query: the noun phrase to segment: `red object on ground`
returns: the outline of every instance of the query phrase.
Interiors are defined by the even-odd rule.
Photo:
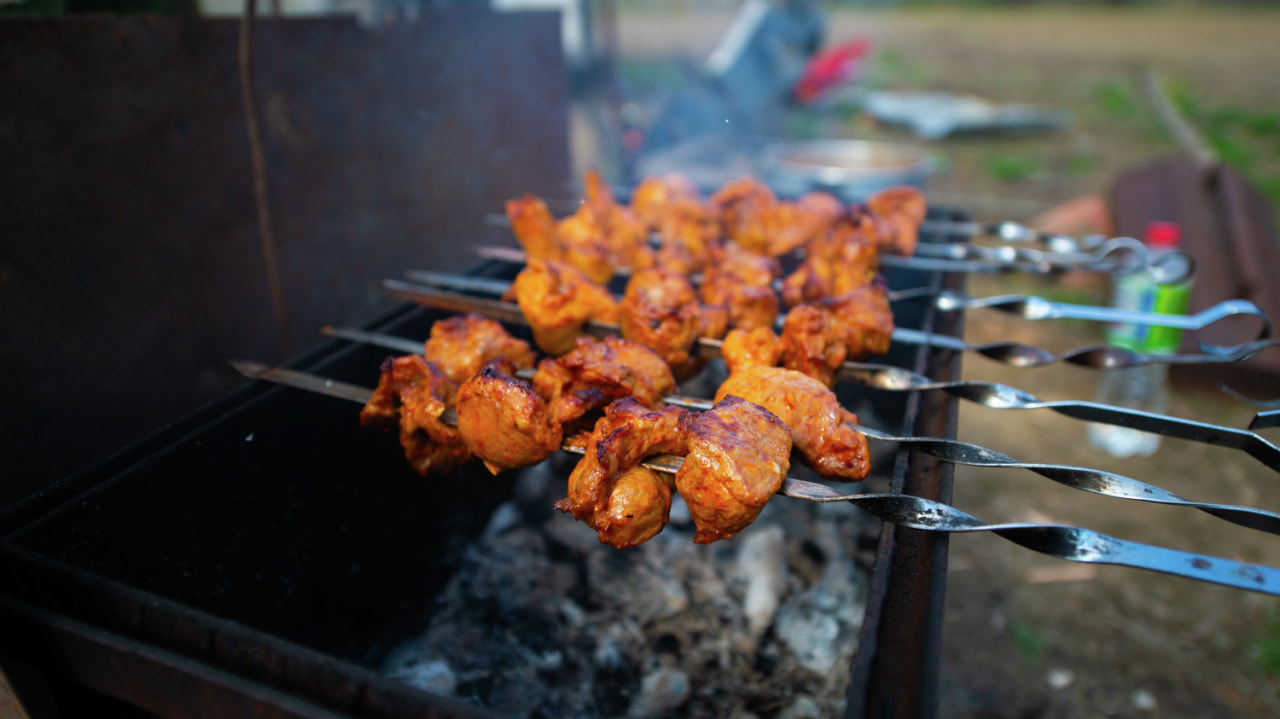
[[[864,38],[857,38],[816,54],[810,58],[800,78],[793,87],[794,97],[799,101],[805,103],[813,102],[831,88],[847,80],[854,75],[860,62],[867,54],[871,43]]]

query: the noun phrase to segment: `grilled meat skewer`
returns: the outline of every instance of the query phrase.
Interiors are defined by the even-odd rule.
[[[1242,361],[1261,351],[1280,344],[1277,339],[1261,339],[1229,347],[1204,346],[1201,354],[1150,355],[1114,347],[1096,345],[1056,354],[1035,346],[1014,342],[998,342],[972,346],[958,338],[896,327],[891,336],[893,341],[975,353],[1020,368],[1037,367],[1062,362],[1094,369],[1115,369],[1155,363],[1174,364],[1222,364]],[[387,295],[422,305],[453,312],[477,312],[502,321],[527,324],[518,306],[513,303],[481,298],[390,279],[379,282],[377,287]],[[718,357],[721,341],[704,337],[697,340],[695,344],[699,356]],[[589,320],[583,324],[583,331],[600,336],[618,333],[617,325]],[[842,368],[857,363],[846,363]]]
[[[917,497],[893,494],[843,494],[828,486],[787,477],[781,483],[778,494],[808,501],[829,502],[848,501],[883,520],[926,531],[961,532],[990,531],[1031,550],[1070,561],[1113,564],[1166,573],[1247,590],[1280,595],[1280,570],[1121,540],[1089,530],[1059,525],[1019,523],[1015,524],[987,524],[949,505]],[[265,380],[362,403],[372,396],[371,390],[298,372],[238,361],[232,365],[246,377]],[[1161,491],[1162,498],[1154,501],[1203,509],[1233,510],[1241,517],[1250,516],[1273,524],[1280,516],[1250,508],[1193,503]],[[641,464],[657,472],[675,473],[684,462],[678,457],[657,455],[646,458]],[[1150,502],[1150,492],[1139,491],[1125,496]],[[566,452],[585,453],[584,446],[565,446]],[[1217,516],[1233,521],[1227,512]]]
[[[1276,425],[1280,412],[1263,412],[1251,423],[1248,431],[1087,401],[1071,400],[1046,401],[1010,385],[988,382],[962,380],[938,382],[900,367],[867,363],[846,363],[840,370],[839,379],[883,391],[912,391],[940,390],[959,398],[994,409],[1026,410],[1046,409],[1080,420],[1134,428],[1170,437],[1244,451],[1274,470],[1280,471],[1280,448],[1255,432]],[[421,345],[414,340],[344,328],[326,328],[325,335],[370,344],[399,351],[414,352]],[[685,400],[677,397],[667,397],[665,401],[676,404]],[[751,350],[729,348],[729,354]]]

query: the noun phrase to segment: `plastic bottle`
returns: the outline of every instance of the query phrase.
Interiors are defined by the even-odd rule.
[[[1166,414],[1169,396],[1168,364],[1155,363],[1136,367],[1106,371],[1098,384],[1096,402],[1159,414]],[[1143,271],[1115,278],[1113,306],[1122,309],[1169,314],[1184,314],[1190,297],[1191,276],[1160,284]],[[1181,330],[1148,325],[1118,324],[1108,328],[1107,339],[1109,345],[1149,354],[1170,354],[1176,352],[1181,338]],[[1090,444],[1116,457],[1149,456],[1157,450],[1161,439],[1159,435],[1119,426],[1094,423],[1087,428]],[[1162,255],[1177,249],[1180,241],[1180,226],[1167,222],[1153,222],[1148,226],[1145,239],[1150,259],[1154,262]]]

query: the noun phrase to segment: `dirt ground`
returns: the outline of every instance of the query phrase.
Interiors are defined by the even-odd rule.
[[[1018,9],[841,10],[830,13],[830,40],[862,35],[872,40],[875,62],[868,70],[885,87],[973,92],[1001,101],[1042,103],[1071,112],[1072,124],[1062,132],[1009,136],[989,135],[923,142],[899,129],[876,126],[857,116],[823,126],[823,133],[917,142],[945,159],[929,186],[931,196],[983,218],[1027,221],[1078,194],[1106,191],[1120,170],[1176,149],[1147,107],[1139,81],[1149,66],[1208,104],[1264,111],[1280,99],[1279,13],[1250,10],[1142,9]],[[1143,571],[1060,561],[1022,549],[992,534],[953,537],[946,607],[941,714],[948,717],[1196,716],[1280,716],[1280,606],[1274,598]],[[1194,500],[1280,509],[1276,474],[1241,452],[1168,439],[1154,458],[1119,460],[1088,450],[1084,424],[1046,410],[1002,411],[961,404],[960,437],[1024,460],[1090,466],[1147,481]],[[1049,521],[1091,528],[1114,537],[1280,567],[1280,540],[1191,510],[1148,505],[1077,492],[1025,471],[957,469],[954,503],[984,521]],[[704,58],[733,17],[728,11],[637,2],[622,5],[619,36],[624,56],[644,57],[677,51]],[[964,377],[1013,384],[1044,399],[1092,399],[1098,372],[1064,366],[1019,371],[980,357],[964,360]],[[1028,321],[978,310],[969,314],[965,339],[973,343],[1012,338],[1059,351],[1098,341],[1098,328],[1087,325]],[[1176,382],[1169,414],[1235,427],[1246,427],[1256,410],[1209,387]],[[1107,290],[1096,282],[976,277],[968,287],[975,296],[1017,291],[1099,302]]]

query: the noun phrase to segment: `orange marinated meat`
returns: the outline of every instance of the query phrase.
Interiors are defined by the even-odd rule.
[[[669,365],[655,352],[644,345],[621,338],[611,336],[598,339],[584,336],[578,339],[572,351],[560,357],[541,361],[533,380],[533,386],[544,399],[551,402],[576,391],[589,388],[599,391],[608,402],[625,397],[633,397],[643,406],[656,410],[663,406],[663,398],[676,390],[676,382]]]
[[[462,384],[457,393],[457,429],[466,444],[493,474],[509,469],[533,465],[544,460],[561,447],[562,425],[554,416],[547,404],[528,381],[515,376],[515,367],[510,361],[500,358],[488,364],[478,373]]]
[[[633,273],[618,309],[618,319],[622,336],[653,349],[670,365],[677,366],[689,359],[691,346],[703,332],[702,313],[695,290],[686,276],[676,272],[660,268],[651,268]]]
[[[584,335],[586,323],[593,320],[610,323],[617,322],[618,302],[603,286],[593,282],[574,267],[559,262],[530,259],[525,268],[517,275],[508,292],[515,299],[532,330],[536,345],[550,355],[560,355],[571,351],[577,338]]]
[[[721,385],[716,394],[717,401],[729,396],[740,397],[768,409],[789,427],[792,442],[810,467],[824,478],[852,481],[864,479],[870,471],[870,457],[866,438],[854,429],[858,417],[843,408],[829,387],[814,379],[797,371],[774,367],[748,366],[734,373]]]
[[[362,426],[386,430],[399,428],[400,441],[409,464],[422,476],[447,473],[465,464],[472,456],[456,427],[445,422],[442,417],[456,399],[457,385],[437,366],[417,354],[388,359],[382,365],[379,383],[371,398],[362,409],[360,419]]]
[[[628,483],[615,495],[620,479],[652,454],[681,454],[685,440],[680,426],[689,413],[677,407],[667,407],[661,411],[650,410],[630,397],[610,403],[592,432],[584,455],[569,477],[567,497],[556,502],[555,509],[572,515],[597,531],[600,541],[619,548],[634,546],[656,535],[666,525],[670,506],[669,486],[665,495],[645,477],[632,477],[633,482],[643,481],[643,485]],[[662,483],[672,481],[661,476]]]
[[[456,383],[460,384],[473,376],[490,361],[499,357],[506,357],[519,369],[528,369],[533,367],[536,360],[535,354],[527,342],[511,336],[499,322],[475,314],[452,316],[435,322],[430,331],[430,337],[425,343],[423,353],[427,360],[433,362]]]
[[[675,477],[675,487],[687,504],[696,527],[695,543],[704,544],[733,537],[755,520],[769,499],[777,493],[789,471],[792,442],[788,428],[779,418],[761,406],[735,396],[725,396],[710,410],[694,414],[686,424],[684,462]]]

